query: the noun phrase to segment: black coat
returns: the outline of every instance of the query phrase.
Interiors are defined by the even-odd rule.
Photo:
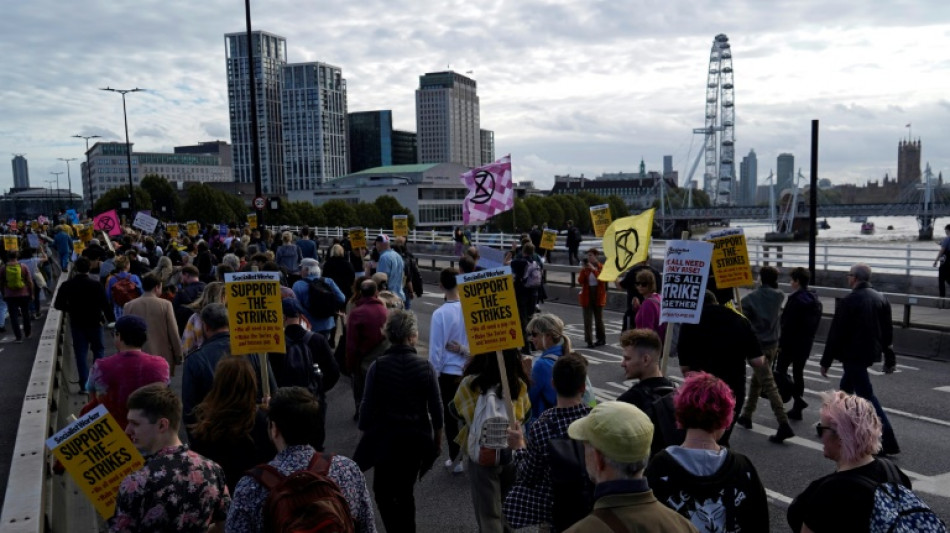
[[[822,304],[814,292],[803,289],[800,289],[788,296],[781,317],[781,332],[779,344],[783,353],[790,355],[808,354],[811,349],[816,332],[820,323],[822,312]]]
[[[99,282],[91,278],[86,274],[78,274],[63,284],[57,292],[53,307],[68,314],[72,325],[79,327],[97,327],[102,325],[104,320],[112,321],[113,309],[107,299],[105,290]]]
[[[745,397],[746,362],[762,355],[758,341],[748,320],[734,311],[721,305],[707,303],[703,308],[699,324],[682,324],[678,344],[678,352],[681,365],[689,367],[692,371],[701,370],[712,374],[723,380],[733,391],[737,399]]]
[[[893,338],[892,314],[890,304],[882,294],[872,288],[869,282],[859,282],[850,294],[837,303],[833,320],[830,328],[821,362],[821,367],[830,367],[833,360],[848,363],[854,362],[868,366],[880,361],[884,349],[891,346]]]

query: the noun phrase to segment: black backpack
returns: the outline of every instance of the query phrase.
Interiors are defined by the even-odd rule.
[[[583,443],[569,438],[554,438],[549,440],[552,507],[552,525],[554,531],[563,531],[589,514],[593,508],[594,498],[594,485],[589,476],[586,469]]]
[[[327,282],[322,278],[317,278],[312,280],[308,280],[308,291],[309,301],[308,310],[311,316],[316,319],[324,319],[334,316],[339,309],[339,303],[333,290]]]
[[[274,377],[279,387],[294,386],[301,386],[306,388],[318,398],[322,390],[322,371],[313,359],[313,355],[309,345],[314,333],[307,331],[303,337],[297,341],[288,340],[285,354],[276,354],[271,357],[271,365],[274,373]]]
[[[424,294],[423,281],[416,258],[409,254],[405,262],[407,266],[414,293],[416,297],[420,297]]]
[[[658,386],[651,390],[653,401],[643,410],[654,425],[654,433],[651,448],[651,457],[668,446],[683,444],[687,430],[677,427],[675,415],[674,398],[676,387],[672,386]]]

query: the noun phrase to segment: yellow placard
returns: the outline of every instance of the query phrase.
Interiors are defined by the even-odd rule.
[[[195,237],[199,234],[199,224],[195,221],[188,221],[186,224],[188,236]]]
[[[88,243],[93,237],[93,226],[90,224],[86,224],[88,225],[83,226],[79,233],[79,236],[83,243]]]
[[[393,215],[392,219],[393,223],[393,232],[394,236],[398,236],[407,237],[409,234],[408,215]]]
[[[367,248],[365,229],[363,228],[350,228],[349,231],[349,238],[351,245],[352,249],[361,248]]]
[[[173,239],[177,239],[179,235],[179,226],[176,222],[175,224],[167,224],[166,229],[169,234]]]
[[[77,254],[81,254],[85,248],[85,243],[81,240],[74,240],[72,241],[73,245],[73,251]]]
[[[106,408],[100,405],[48,439],[47,446],[53,453],[103,518],[108,519],[114,515],[116,500],[120,484],[126,477],[144,466],[144,459]]]
[[[591,206],[590,210],[594,231],[596,237],[603,237],[606,230],[608,228],[612,221],[609,205],[607,204],[601,204],[603,205]]]
[[[729,228],[706,235],[705,240],[713,244],[711,265],[717,288],[728,288],[754,285],[754,280],[752,274],[746,239],[742,228]]]
[[[280,274],[276,272],[242,272],[225,274],[228,313],[229,317],[231,354],[236,355],[259,353],[286,353],[280,283]]]
[[[258,227],[257,213],[249,213],[251,214],[247,214],[247,221],[250,228],[254,229]]]
[[[457,275],[462,310],[471,353],[476,354],[512,348],[520,348],[525,344],[514,289],[514,281],[510,266]]]
[[[555,248],[557,235],[557,231],[552,229],[544,229],[540,243],[540,248],[546,250],[552,250]]]
[[[3,237],[4,251],[16,251],[19,249],[18,244],[18,237],[15,235],[4,235]]]

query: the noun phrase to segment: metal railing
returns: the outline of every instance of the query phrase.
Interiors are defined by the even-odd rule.
[[[876,273],[899,274],[935,278],[937,273],[932,264],[937,252],[936,246],[925,250],[920,244],[898,243],[891,245],[836,244],[818,244],[816,248],[816,264],[818,270],[831,271],[846,271],[856,262],[866,262]],[[808,266],[808,243],[772,243],[760,241],[750,241],[748,245],[751,264],[759,266],[769,265],[778,266]],[[421,230],[411,230],[407,240],[415,245],[454,245],[452,231]],[[521,234],[472,232],[472,244],[507,249]],[[317,237],[330,238],[342,238],[348,228],[334,227],[311,228]],[[650,257],[661,262],[665,255],[666,240],[651,240]],[[392,228],[364,228],[369,242],[374,236],[380,234],[392,235]],[[602,246],[602,240],[588,235],[581,244],[581,249]],[[565,235],[558,235],[554,253],[561,255],[567,252]],[[298,231],[298,227],[290,227],[290,231]]]

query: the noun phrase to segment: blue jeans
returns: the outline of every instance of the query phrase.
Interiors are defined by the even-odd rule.
[[[843,391],[850,394],[854,394],[871,402],[882,423],[882,442],[885,450],[891,450],[899,448],[896,437],[887,417],[879,401],[874,394],[866,366],[861,363],[843,363],[843,373],[839,387]]]
[[[89,370],[87,359],[89,349],[92,349],[94,361],[100,359],[104,356],[104,346],[103,329],[101,326],[91,327],[77,327],[72,325],[70,327],[77,369],[79,376],[80,389],[85,390],[88,378]]]
[[[5,300],[0,295],[0,328],[4,327],[6,320],[6,316],[8,312],[8,306]]]

